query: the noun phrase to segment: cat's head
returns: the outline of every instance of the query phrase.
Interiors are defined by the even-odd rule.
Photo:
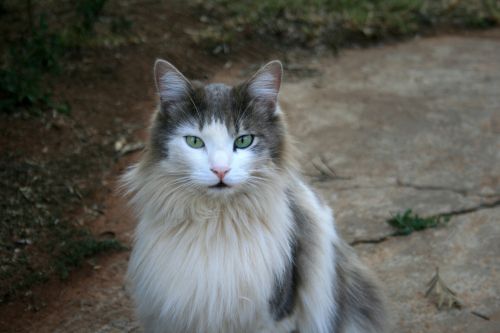
[[[278,61],[273,61],[264,66],[254,75],[242,84],[232,87],[221,84],[213,84],[203,85],[191,82],[172,65],[164,60],[157,60],[154,69],[157,90],[160,97],[160,106],[152,125],[150,149],[154,162],[165,175],[173,180],[172,184],[180,189],[188,188],[213,194],[227,194],[264,184],[279,174],[279,170],[284,167],[286,131],[282,115],[278,105],[278,97],[282,76],[282,64]]]

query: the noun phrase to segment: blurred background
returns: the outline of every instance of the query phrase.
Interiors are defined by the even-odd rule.
[[[340,231],[384,281],[395,310],[394,321],[401,327],[393,332],[439,332],[451,327],[457,332],[499,331],[499,240],[500,170],[500,31],[500,0],[272,0],[268,1],[190,0],[183,1],[137,0],[26,0],[18,1],[0,0],[0,328],[1,332],[95,332],[139,331],[122,281],[135,223],[133,215],[116,192],[118,175],[140,155],[146,141],[149,118],[156,104],[151,65],[157,57],[170,61],[191,79],[232,83],[241,81],[270,59],[282,59],[286,72],[281,100],[301,150],[305,174],[335,208]]]

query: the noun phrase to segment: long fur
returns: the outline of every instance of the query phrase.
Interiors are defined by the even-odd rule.
[[[271,162],[260,169],[246,185],[245,190],[214,197],[184,181],[175,167],[155,155],[154,139],[141,161],[127,172],[123,179],[139,218],[134,245],[128,269],[128,276],[139,319],[147,332],[161,333],[192,332],[297,332],[304,333],[350,332],[382,332],[384,328],[384,314],[382,298],[375,283],[347,246],[339,238],[335,229],[332,211],[305,183],[295,165],[290,141],[285,132],[284,142],[280,147],[279,165]],[[273,72],[264,72],[262,79],[271,90]],[[274,114],[284,122],[282,112]],[[162,115],[159,108],[157,118]]]

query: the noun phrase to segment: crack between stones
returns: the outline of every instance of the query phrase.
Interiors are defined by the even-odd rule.
[[[500,196],[500,193],[486,194],[473,193],[465,189],[460,189],[447,187],[443,186],[423,185],[419,185],[401,181],[402,180],[396,179],[396,187],[401,187],[412,188],[416,190],[431,191],[446,191],[456,193],[463,196],[474,196],[488,198],[496,197]]]
[[[355,186],[339,188],[334,191],[338,192],[354,190],[372,189],[383,188],[399,188],[409,188],[420,191],[443,191],[455,193],[464,197],[468,197],[473,196],[481,198],[493,198],[500,197],[500,193],[486,194],[473,193],[464,189],[460,189],[428,185],[419,185],[407,183],[402,183],[397,180],[396,184],[385,184],[369,186],[355,185]]]
[[[491,202],[485,202],[473,207],[461,209],[454,210],[449,212],[440,213],[440,214],[433,215],[430,217],[449,217],[463,215],[479,211],[481,210],[494,208],[500,206],[500,199],[498,199]]]
[[[382,236],[377,238],[365,239],[358,239],[353,241],[349,243],[352,246],[356,246],[360,244],[378,244],[384,242],[390,238],[398,236],[394,234],[390,234],[388,235]]]
[[[486,209],[490,209],[495,208],[500,206],[500,199],[490,202],[482,203],[476,206],[468,208],[463,209],[459,209],[441,213],[429,216],[430,217],[451,217],[455,216],[464,215]],[[381,236],[375,238],[357,239],[354,240],[349,243],[352,246],[356,246],[360,244],[379,244],[384,242],[391,238],[405,236],[395,233],[390,234]]]
[[[420,185],[404,182],[398,179],[396,181],[396,186],[401,187],[412,188],[417,190],[432,191],[447,191],[459,194],[463,196],[466,196],[472,194],[467,191],[468,190],[463,189],[459,189],[446,187],[442,186],[424,185]],[[481,195],[473,194],[479,196]]]
[[[488,321],[490,320],[490,316],[489,318],[488,316],[483,314],[476,311],[471,311],[471,314],[480,318],[484,320]]]
[[[474,196],[482,198],[493,198],[500,197],[500,193],[484,194],[477,193],[471,192],[465,189],[460,189],[447,187],[443,186],[423,185],[419,185],[400,181],[401,180],[396,180],[396,184],[384,184],[369,186],[356,185],[352,186],[335,189],[336,192],[349,191],[349,190],[366,189],[391,188],[409,188],[421,191],[445,191],[455,193],[465,197]],[[322,174],[324,175],[316,176],[311,180],[314,182],[326,182],[340,180],[355,180],[355,178],[347,177],[342,177],[338,176],[332,177]]]

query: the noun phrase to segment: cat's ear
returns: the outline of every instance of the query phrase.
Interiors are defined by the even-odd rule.
[[[268,63],[264,66],[248,80],[248,92],[251,97],[266,102],[275,104],[277,101],[283,73],[283,68],[281,62],[277,60],[275,60]]]
[[[174,103],[182,101],[189,94],[191,85],[188,80],[178,69],[168,62],[161,59],[156,59],[154,66],[154,74],[156,87],[162,103]]]

